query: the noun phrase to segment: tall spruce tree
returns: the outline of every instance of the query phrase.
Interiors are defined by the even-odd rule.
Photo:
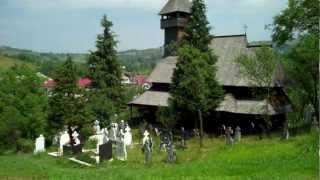
[[[77,126],[79,130],[85,125],[87,120],[89,116],[88,112],[86,108],[86,99],[84,91],[77,86],[77,80],[76,69],[74,64],[70,56],[66,61],[56,72],[54,78],[56,85],[49,99],[49,127],[52,134],[53,134],[67,126],[70,137],[72,139],[72,132],[71,127]],[[73,145],[72,140],[71,145]]]
[[[210,33],[211,28],[207,19],[206,14],[206,6],[203,0],[193,0],[193,2],[191,8],[191,16],[189,17],[187,26],[185,32],[186,30],[186,37],[184,43],[186,43],[190,45],[195,48],[199,49],[202,52],[208,52],[208,53],[212,51],[209,46],[210,45],[213,38],[213,37]],[[211,52],[210,58],[209,60],[210,64],[214,64],[216,61],[216,56],[215,58]]]
[[[103,33],[97,36],[96,47],[96,51],[90,53],[90,56],[87,63],[89,68],[89,77],[93,80],[92,89],[90,97],[90,105],[95,117],[96,118],[103,122],[102,123],[106,125],[110,123],[110,118],[115,114],[119,113],[119,109],[122,104],[122,99],[121,74],[121,70],[120,65],[117,58],[117,50],[116,52],[117,41],[115,40],[115,36],[112,30],[113,23],[109,21],[106,15],[104,15],[101,21],[101,25],[103,29]]]
[[[188,21],[186,32],[186,37],[178,51],[178,63],[173,75],[173,81],[170,92],[172,96],[170,100],[170,104],[174,109],[181,110],[185,110],[198,113],[200,128],[200,146],[202,146],[203,129],[202,114],[208,112],[213,111],[220,103],[223,97],[223,91],[216,79],[216,69],[215,62],[217,61],[217,57],[213,53],[209,46],[213,38],[210,34],[210,30],[209,23],[206,16],[206,7],[203,0],[194,0],[191,9],[191,15]]]

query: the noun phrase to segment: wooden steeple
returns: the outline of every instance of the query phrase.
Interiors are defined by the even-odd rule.
[[[187,24],[188,17],[190,16],[190,12],[191,2],[188,0],[169,0],[167,3],[160,12],[159,14],[161,17],[161,29],[164,29],[165,32],[164,47],[165,48],[164,57],[170,56],[174,54],[174,50],[173,50],[169,47],[171,43],[175,43],[180,41],[183,37],[185,33],[184,30],[186,28]]]

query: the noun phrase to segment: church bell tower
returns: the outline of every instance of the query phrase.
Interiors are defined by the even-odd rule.
[[[160,12],[159,14],[161,17],[161,29],[164,29],[165,33],[164,44],[164,57],[171,56],[173,55],[175,50],[170,47],[170,44],[175,43],[181,41],[183,37],[185,34],[185,29],[187,25],[188,17],[190,16],[190,12],[191,4],[190,0],[169,0],[167,3]]]

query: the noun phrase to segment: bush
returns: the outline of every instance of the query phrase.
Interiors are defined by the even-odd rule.
[[[44,132],[44,128],[46,125],[46,113],[47,97],[43,88],[42,87],[42,80],[37,76],[35,72],[24,66],[20,67],[15,67],[1,74],[0,93],[0,149],[7,151],[8,150],[16,150],[24,152],[32,152],[34,139]]]
[[[26,139],[18,139],[17,141],[16,150],[19,152],[28,153],[33,152],[34,146],[34,142],[32,140]]]

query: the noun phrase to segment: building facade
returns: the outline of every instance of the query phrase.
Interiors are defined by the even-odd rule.
[[[271,119],[274,129],[278,128],[282,126],[286,119],[286,113],[291,110],[290,102],[284,90],[284,82],[283,84],[284,75],[281,64],[278,64],[273,77],[273,82],[271,86],[272,96],[268,100],[266,95],[267,87],[258,87],[240,72],[239,66],[236,60],[241,54],[251,54],[262,45],[258,44],[252,44],[248,42],[246,33],[238,35],[215,36],[209,46],[218,58],[216,65],[217,69],[216,79],[222,85],[225,92],[225,97],[217,109],[211,113],[211,116],[204,120],[204,129],[208,131],[216,131],[222,124],[228,126],[242,126],[242,129],[249,128],[252,123],[267,126],[263,120],[266,115]],[[184,28],[186,27],[191,5],[189,0],[170,0],[160,12],[161,18],[161,27],[165,32],[165,49],[164,58],[158,63],[148,79],[152,85],[151,89],[129,103],[130,106],[140,108],[149,111],[148,121],[154,122],[152,118],[156,117],[151,115],[156,111],[158,107],[168,107],[169,90],[174,70],[179,57],[173,55],[170,49],[166,49],[170,43],[180,41],[184,35]],[[188,128],[194,128],[197,123],[185,123],[191,121],[185,120],[185,122],[179,122],[179,124]],[[257,90],[261,95],[256,95]],[[265,107],[268,103],[268,108]]]

